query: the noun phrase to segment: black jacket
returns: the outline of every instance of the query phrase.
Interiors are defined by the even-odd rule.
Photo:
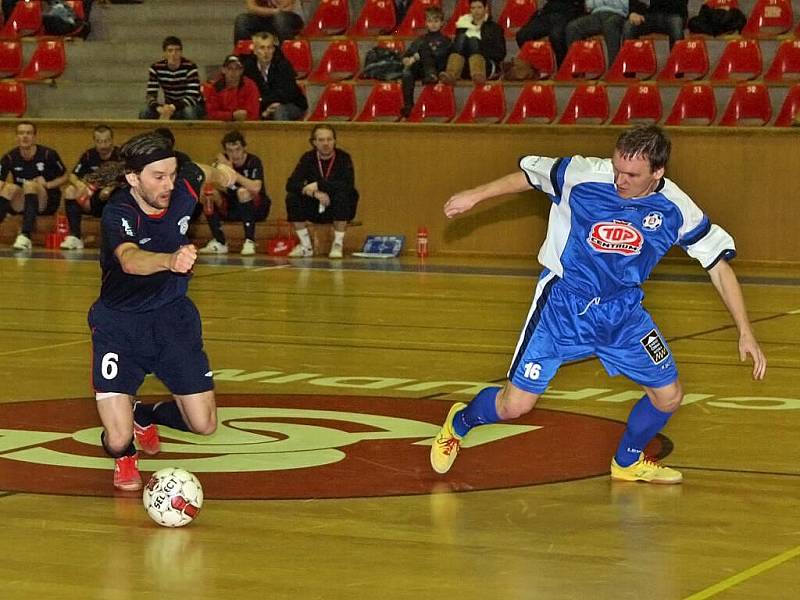
[[[268,71],[266,80],[259,69],[255,55],[246,55],[241,57],[244,65],[244,75],[253,80],[258,87],[261,96],[260,109],[261,113],[271,104],[277,102],[283,104],[291,103],[304,110],[308,110],[308,103],[306,98],[296,81],[296,72],[290,63],[277,48]]]
[[[489,17],[481,26],[481,44],[480,42],[481,53],[485,58],[494,62],[499,63],[503,61],[506,55],[506,45],[503,28]],[[456,37],[465,33],[466,29],[456,29]]]
[[[643,2],[636,0],[629,0],[629,10],[638,14],[643,15],[658,13],[665,14],[675,14],[680,15],[685,24],[688,18],[688,0],[650,0],[649,6]]]
[[[300,195],[303,188],[307,183],[317,182],[319,190],[330,195],[345,193],[357,195],[359,193],[355,189],[355,178],[353,162],[350,156],[346,151],[336,148],[334,162],[326,179],[320,171],[316,150],[311,150],[303,154],[286,184],[286,192]]]

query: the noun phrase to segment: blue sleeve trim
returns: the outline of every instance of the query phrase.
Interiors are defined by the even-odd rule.
[[[722,251],[712,263],[705,267],[707,271],[713,268],[720,260],[725,260],[727,263],[734,259],[737,255],[735,250],[731,249],[727,249]]]
[[[681,246],[685,247],[694,244],[707,235],[711,228],[711,223],[707,216],[704,215],[703,219],[699,225],[685,236],[680,242]]]

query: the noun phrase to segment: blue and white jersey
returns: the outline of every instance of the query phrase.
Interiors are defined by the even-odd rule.
[[[538,255],[539,262],[559,277],[573,290],[590,298],[607,298],[639,285],[646,280],[657,263],[673,245],[679,245],[708,270],[720,259],[728,260],[736,256],[733,238],[720,227],[712,223],[690,198],[671,180],[663,178],[654,192],[645,197],[630,199],[621,197],[616,190],[611,159],[579,157],[557,158],[526,156],[519,163],[531,186],[546,193],[552,201],[546,238]]]

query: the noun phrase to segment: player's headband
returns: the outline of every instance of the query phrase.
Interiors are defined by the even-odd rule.
[[[126,158],[125,164],[126,168],[135,171],[140,171],[147,165],[154,162],[168,158],[174,158],[175,154],[173,150],[164,148],[155,150],[147,154],[136,156]]]

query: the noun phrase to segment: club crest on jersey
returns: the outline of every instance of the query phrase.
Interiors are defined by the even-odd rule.
[[[640,254],[643,243],[643,235],[627,221],[605,221],[596,223],[592,228],[587,241],[596,251],[606,253],[617,253],[625,255]]]
[[[179,230],[181,235],[185,235],[188,231],[189,227],[189,223],[190,217],[188,216],[183,216],[178,222]]]
[[[646,215],[643,219],[642,224],[643,228],[649,231],[654,231],[658,230],[661,226],[663,222],[663,214],[657,211],[653,211]]]

